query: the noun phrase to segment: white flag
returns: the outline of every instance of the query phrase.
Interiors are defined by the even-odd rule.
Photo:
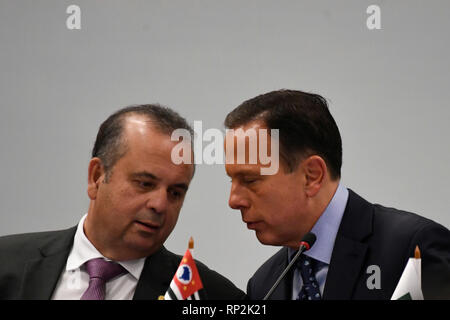
[[[424,300],[424,299],[421,287],[421,259],[414,258],[410,258],[404,270],[391,299],[392,300]]]

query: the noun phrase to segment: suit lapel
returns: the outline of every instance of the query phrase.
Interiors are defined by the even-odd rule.
[[[292,282],[292,276],[294,268],[294,265],[280,283],[276,290],[273,293],[270,300],[291,300]],[[288,265],[288,252],[287,248],[284,248],[282,257],[283,258],[274,274],[273,281],[271,286],[272,286]]]
[[[373,206],[349,189],[349,198],[339,229],[335,242],[326,281],[323,298],[326,299],[351,299],[356,285],[361,275],[366,270],[363,270],[364,262],[368,247],[365,240],[372,232]]]
[[[333,300],[342,299],[346,300],[351,299],[354,288],[360,274],[364,259],[367,249],[367,245],[339,235],[336,238],[333,254],[327,276],[326,281],[323,298],[327,300]]]
[[[28,263],[25,269],[25,275],[22,284],[22,290],[21,295],[22,299],[45,300],[50,299],[60,275],[65,265],[68,256],[68,252],[60,252],[60,253],[44,258],[31,261]]]
[[[65,265],[73,242],[73,238],[77,227],[57,233],[54,238],[53,237],[41,245],[39,249],[41,257],[36,259],[31,260],[26,264],[20,292],[20,299],[50,299],[55,288],[58,280]]]
[[[268,277],[262,281],[264,281],[263,291],[262,289],[263,296],[259,297],[261,299],[266,295],[271,288],[287,266],[288,262],[288,251],[286,246],[276,253],[277,257],[273,265],[268,273]],[[279,284],[270,297],[269,300],[285,300],[291,298],[290,292],[292,291],[292,273],[293,267],[285,276],[283,280]]]
[[[163,246],[160,250],[151,256],[147,257],[133,297],[133,300],[151,300],[158,299],[159,296],[164,296],[177,269],[178,265],[171,259],[167,250]]]

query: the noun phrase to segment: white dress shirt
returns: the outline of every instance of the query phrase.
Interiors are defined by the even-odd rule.
[[[110,261],[101,254],[88,239],[84,233],[83,225],[87,214],[83,216],[78,225],[74,239],[73,246],[67,260],[65,268],[60,277],[51,300],[79,300],[88,287],[89,283],[89,276],[85,268],[84,263],[95,258],[103,258]],[[120,265],[124,267],[128,272],[107,282],[106,289],[105,300],[132,300],[135,290],[145,262],[145,258],[140,259],[124,261],[117,261]]]

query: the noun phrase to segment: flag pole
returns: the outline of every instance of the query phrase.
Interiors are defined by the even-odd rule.
[[[194,241],[192,235],[189,240],[188,248],[192,256],[194,255]]]

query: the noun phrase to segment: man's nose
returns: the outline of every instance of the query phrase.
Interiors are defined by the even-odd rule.
[[[162,187],[156,189],[149,193],[149,196],[147,200],[146,207],[157,213],[164,213],[166,210],[168,206],[168,194],[166,189]]]
[[[238,210],[246,208],[249,206],[249,201],[246,199],[245,194],[242,189],[237,183],[232,183],[229,199],[229,205],[232,209],[236,209]]]

